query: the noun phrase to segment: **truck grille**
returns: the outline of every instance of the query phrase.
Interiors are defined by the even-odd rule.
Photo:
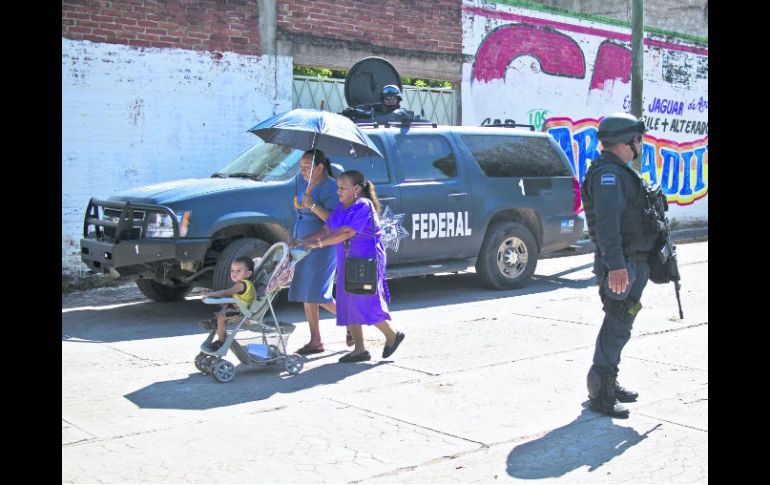
[[[145,211],[141,210],[133,210],[132,227],[130,231],[126,234],[124,234],[123,239],[138,239],[142,237],[142,232],[144,225]],[[104,208],[103,215],[103,219],[108,221],[118,223],[122,211],[118,209],[108,208]],[[109,238],[115,238],[116,229],[111,227],[104,227],[104,235]]]

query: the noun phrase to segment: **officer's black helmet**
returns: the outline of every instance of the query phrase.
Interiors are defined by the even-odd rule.
[[[646,129],[643,121],[627,113],[614,113],[605,117],[600,121],[597,135],[600,141],[608,143],[626,143],[632,141],[637,135],[641,135],[645,133]]]
[[[401,90],[395,85],[387,85],[383,87],[381,94],[381,100],[387,96],[393,96],[395,95],[400,102],[402,99],[401,94]]]

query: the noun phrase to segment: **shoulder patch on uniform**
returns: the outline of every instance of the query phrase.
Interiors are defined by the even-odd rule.
[[[610,173],[608,174],[603,174],[601,177],[601,185],[615,185],[616,183],[616,179],[615,174]]]

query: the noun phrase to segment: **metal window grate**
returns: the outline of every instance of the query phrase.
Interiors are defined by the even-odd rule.
[[[424,88],[404,85],[402,107],[439,124],[454,125],[458,124],[456,109],[456,91],[449,88]],[[293,76],[292,97],[292,108],[310,108],[319,109],[321,101],[324,100],[324,109],[332,112],[339,113],[347,107],[344,94],[344,80],[303,76]]]

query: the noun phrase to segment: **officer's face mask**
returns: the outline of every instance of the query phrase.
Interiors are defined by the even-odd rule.
[[[639,150],[641,150],[641,146],[642,136],[638,134],[629,144],[633,153],[633,159],[626,163],[630,166],[633,160],[637,158],[639,158],[638,157],[640,153],[637,149],[637,143],[639,147]]]

